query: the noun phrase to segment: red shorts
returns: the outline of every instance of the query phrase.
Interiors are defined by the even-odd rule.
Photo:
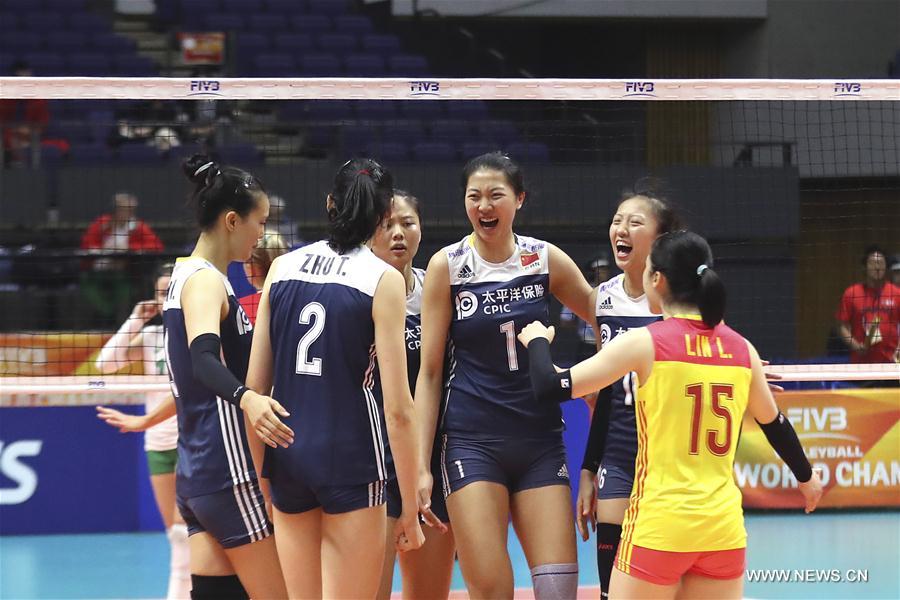
[[[746,548],[703,552],[674,552],[655,550],[633,545],[631,555],[627,563],[623,563],[621,559],[622,545],[616,558],[616,566],[625,573],[654,584],[666,586],[678,583],[683,575],[690,573],[709,578],[726,580],[742,577],[746,566]]]

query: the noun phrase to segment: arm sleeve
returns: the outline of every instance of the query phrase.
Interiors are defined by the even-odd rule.
[[[598,472],[603,457],[608,431],[611,409],[611,387],[599,391],[591,420],[589,433],[582,463],[582,469],[588,470],[594,473]]]
[[[790,469],[800,484],[809,481],[812,476],[812,469],[795,431],[790,422],[780,411],[777,416],[772,422],[765,424],[758,423],[769,443]]]
[[[190,345],[190,351],[194,378],[222,399],[239,407],[241,398],[247,389],[228,369],[220,360],[221,348],[221,341],[218,335],[211,333],[206,333],[196,337]]]
[[[544,338],[538,338],[531,341],[528,346],[529,360],[529,373],[533,392],[536,398],[541,401],[548,401],[560,403],[571,399],[572,386],[569,369],[557,374],[552,361],[549,341]]]

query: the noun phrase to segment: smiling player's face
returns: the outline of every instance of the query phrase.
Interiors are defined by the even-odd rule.
[[[476,235],[486,242],[505,239],[511,232],[516,212],[521,207],[524,200],[524,194],[516,195],[505,174],[494,169],[479,169],[470,176],[466,185],[465,196],[466,213]]]
[[[620,204],[613,218],[609,233],[612,250],[616,264],[623,272],[641,273],[652,245],[658,234],[658,222],[649,202],[641,196],[636,196],[626,200]]]

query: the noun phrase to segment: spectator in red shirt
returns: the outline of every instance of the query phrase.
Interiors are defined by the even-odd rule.
[[[837,314],[837,318],[841,335],[846,341],[851,351],[851,363],[875,363],[898,362],[898,344],[900,344],[900,288],[886,280],[886,255],[878,246],[871,246],[864,252],[865,281],[851,286],[844,292]]]
[[[0,104],[0,129],[2,129],[2,143],[5,155],[10,162],[25,162],[27,155],[27,151],[33,142],[39,144],[40,137],[49,122],[50,116],[47,99],[1,99]],[[29,65],[23,61],[16,61],[11,68],[12,75],[18,77],[30,77],[32,73]]]
[[[121,320],[120,312],[129,310],[132,303],[132,285],[139,276],[139,269],[131,269],[134,265],[124,255],[128,253],[160,252],[164,249],[161,240],[147,224],[135,216],[139,200],[132,194],[125,191],[114,194],[114,210],[110,213],[99,216],[91,223],[82,238],[81,248],[91,254],[97,254],[98,258],[85,260],[82,265],[81,290],[88,304],[93,310],[91,327],[102,326]],[[134,271],[133,276],[129,276],[129,270]]]

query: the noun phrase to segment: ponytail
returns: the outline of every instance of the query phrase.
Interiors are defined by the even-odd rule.
[[[671,296],[670,301],[676,303],[695,305],[699,310],[704,323],[711,328],[720,323],[724,317],[726,302],[726,290],[724,284],[716,272],[712,269],[713,259],[711,250],[706,240],[695,233],[682,230],[664,234],[654,242],[650,256],[652,269],[665,274]]]
[[[341,255],[371,238],[376,228],[390,208],[390,204],[393,193],[393,182],[391,174],[378,163],[370,159],[352,159],[343,165],[335,176],[331,197],[332,205],[328,210],[329,226],[328,245]]]

